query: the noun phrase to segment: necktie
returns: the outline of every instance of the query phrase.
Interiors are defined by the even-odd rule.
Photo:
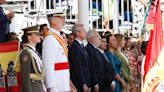
[[[109,64],[109,61],[105,53],[103,53],[103,55],[108,62]]]
[[[81,44],[82,48],[85,48],[83,43]]]
[[[87,52],[83,43],[81,45],[86,55],[87,55]]]

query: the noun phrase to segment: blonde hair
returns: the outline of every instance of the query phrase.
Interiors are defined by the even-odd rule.
[[[113,36],[115,36],[117,43],[118,47],[119,46],[121,42],[124,37],[124,35],[120,34],[116,34]]]

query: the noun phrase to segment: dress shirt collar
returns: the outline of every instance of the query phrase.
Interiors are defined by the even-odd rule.
[[[84,43],[80,40],[76,38],[75,39],[80,45]]]
[[[94,45],[90,43],[93,47],[97,49],[98,48]]]
[[[103,55],[104,51],[99,48],[98,49]]]
[[[49,28],[51,29],[48,31],[55,33],[59,36],[61,36],[60,32],[53,28]]]

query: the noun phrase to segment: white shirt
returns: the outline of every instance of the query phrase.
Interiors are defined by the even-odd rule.
[[[103,55],[104,51],[99,48],[98,49]]]
[[[55,33],[63,39],[63,38],[60,33],[60,32],[52,28],[50,28],[49,32]]]
[[[52,92],[57,92],[70,91],[70,87],[69,82],[70,76],[69,69],[58,70],[54,70],[56,69],[55,66],[56,64],[68,62],[68,59],[66,55],[65,54],[64,50],[62,46],[58,41],[53,35],[50,35],[46,36],[44,40],[42,46],[43,44],[42,52],[43,64],[45,68],[46,75],[45,76],[45,80],[47,89],[55,89],[57,90]],[[49,31],[56,34],[62,38],[62,35],[61,37],[60,32],[52,28],[51,27]]]
[[[80,45],[84,43],[80,40],[76,38],[75,39]]]

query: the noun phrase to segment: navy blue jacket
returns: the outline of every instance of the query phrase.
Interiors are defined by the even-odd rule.
[[[111,83],[114,79],[114,74],[112,68],[108,62],[106,60],[99,50],[94,47],[94,46],[89,43],[88,44],[86,47],[87,52],[89,57],[89,63],[91,75],[91,81],[92,87],[97,84],[99,84],[100,88],[100,92],[110,92],[110,89],[109,88]]]
[[[98,51],[94,46],[89,43],[88,43],[86,47],[87,52],[89,57],[89,64],[90,68],[91,72],[90,70],[91,74],[91,81],[92,87],[97,84],[102,85],[103,85],[104,79],[104,67],[103,58],[102,60],[101,56]]]
[[[6,38],[7,32],[10,30],[7,30],[8,26],[8,21],[7,17],[4,12],[2,7],[0,7],[0,43],[5,42],[7,37]]]
[[[73,83],[76,87],[78,90],[82,90],[82,88],[83,84],[87,84],[88,88],[90,85],[90,73],[88,63],[88,59],[87,52],[86,54],[85,48],[84,48],[75,40],[71,46],[70,45],[69,51],[69,55],[70,71],[70,76]],[[79,91],[77,92],[81,92],[83,91]]]

